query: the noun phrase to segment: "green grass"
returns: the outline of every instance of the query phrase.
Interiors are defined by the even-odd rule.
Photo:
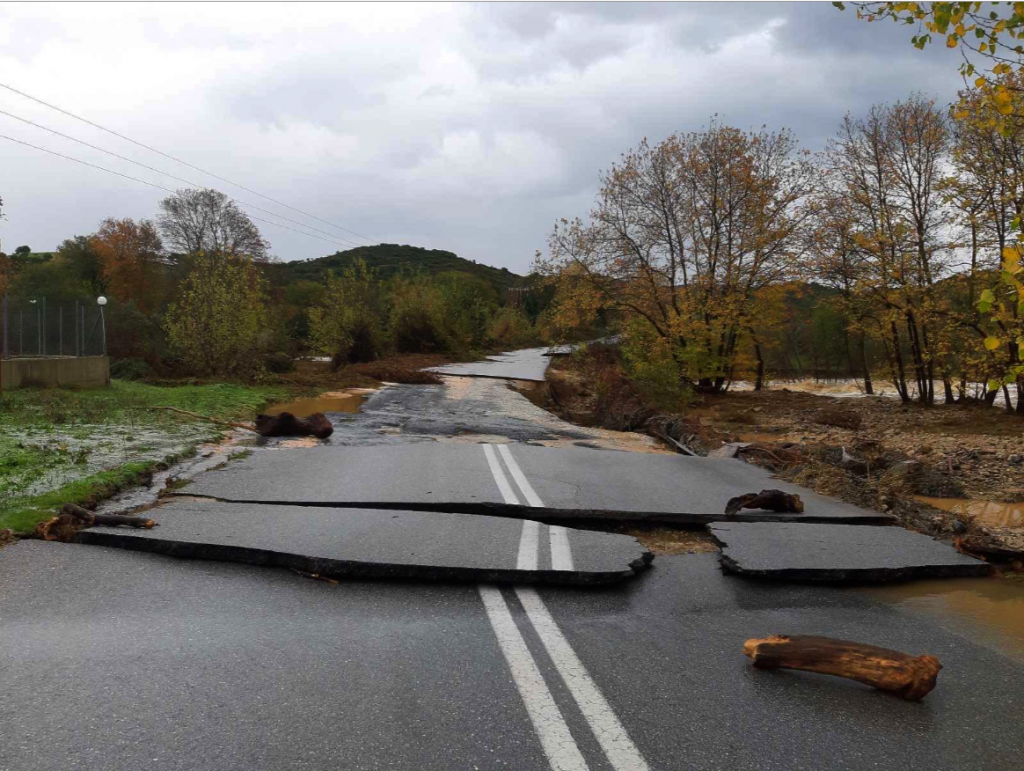
[[[224,420],[249,420],[269,403],[286,399],[293,393],[284,386],[251,386],[228,383],[164,386],[115,380],[110,387],[97,389],[22,389],[0,394],[0,428],[60,426],[73,432],[81,425],[112,424],[157,426],[183,419],[151,408],[159,406],[169,406]]]
[[[156,462],[143,463],[130,463],[80,479],[39,495],[15,497],[0,509],[0,529],[9,528],[20,534],[30,533],[38,523],[56,515],[63,504],[69,502],[88,507],[128,487],[143,483],[146,475],[161,465]]]
[[[46,441],[51,432],[95,443],[116,435],[144,430],[170,436],[182,435],[180,455],[194,450],[196,433],[182,434],[182,423],[196,423],[185,416],[153,408],[159,406],[174,407],[221,420],[248,421],[269,404],[295,397],[296,389],[285,386],[251,386],[227,383],[158,386],[136,382],[114,381],[108,389],[23,389],[0,394],[0,529],[10,528],[21,534],[31,532],[37,523],[55,515],[63,503],[93,504],[143,480],[144,475],[160,466],[163,461],[134,459],[128,455],[119,463],[37,494],[18,494],[33,480],[56,468],[71,476],[85,473],[86,452],[67,449],[58,441]],[[203,421],[199,424],[210,429],[202,435],[211,440],[224,430]],[[32,442],[18,439],[28,433]],[[146,445],[137,446],[135,452],[147,449]]]

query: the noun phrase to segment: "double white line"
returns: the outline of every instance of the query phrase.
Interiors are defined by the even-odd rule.
[[[493,586],[480,586],[479,591],[502,652],[553,771],[588,771],[588,766],[519,629],[500,590]],[[515,591],[532,626],[587,722],[612,767],[617,771],[647,771],[648,766],[610,706],[569,644],[536,591],[526,587],[517,587]],[[489,467],[505,502],[511,504],[521,504],[502,467],[500,455],[525,501],[532,507],[542,507],[543,503],[528,481],[506,445],[493,446],[485,443],[483,448]],[[517,558],[517,569],[534,570],[538,569],[541,527],[538,522],[524,520]],[[567,531],[562,527],[550,526],[549,538],[552,570],[573,570],[573,562]]]

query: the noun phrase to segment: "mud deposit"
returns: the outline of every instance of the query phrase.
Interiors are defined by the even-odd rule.
[[[987,641],[1011,652],[1024,661],[1024,580],[1017,578],[965,578],[948,580],[929,580],[859,589],[877,599],[900,605],[915,611],[949,620],[963,632]]]
[[[344,391],[328,392],[315,397],[300,399],[274,404],[267,408],[265,412],[269,415],[277,415],[284,412],[288,412],[298,417],[307,417],[315,413],[357,413],[372,391],[371,389],[351,389]]]
[[[924,496],[914,496],[917,500],[944,511],[948,511],[956,514],[965,514],[979,524],[991,527],[1006,527],[1019,528],[1024,527],[1024,503],[1008,503],[960,498],[939,498]]]

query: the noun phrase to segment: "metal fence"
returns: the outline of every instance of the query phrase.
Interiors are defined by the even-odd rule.
[[[4,296],[0,301],[0,358],[7,359],[29,357],[43,357],[48,358],[97,356],[106,355],[106,322],[103,306],[95,299],[70,302],[54,302],[45,297],[27,298]]]

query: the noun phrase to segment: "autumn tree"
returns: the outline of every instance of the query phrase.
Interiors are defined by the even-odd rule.
[[[909,41],[920,50],[937,41],[959,54],[959,71],[964,80],[976,88],[974,99],[961,100],[955,113],[958,118],[970,117],[983,122],[999,131],[1012,131],[1024,115],[1014,94],[1019,91],[1019,83],[1007,81],[1003,76],[1024,71],[1024,2],[941,2],[927,3],[905,2],[852,2],[857,19],[868,22],[892,21],[911,27],[915,31]],[[845,10],[845,2],[833,2],[838,9]]]
[[[266,260],[269,244],[262,237],[257,227],[235,202],[219,191],[212,189],[201,190],[185,188],[160,201],[161,212],[158,223],[165,242],[175,252],[186,255],[203,253],[207,256],[218,255],[243,255],[256,260]]]
[[[827,210],[840,200],[839,221],[832,224],[833,249],[853,250],[849,257],[833,252],[845,264],[835,265],[849,274],[841,280],[856,280],[856,292],[866,294],[871,312],[858,312],[858,323],[870,320],[889,359],[891,379],[904,402],[912,397],[906,378],[910,369],[919,401],[926,404],[934,403],[934,383],[937,371],[945,384],[947,399],[953,399],[948,373],[943,371],[940,325],[935,284],[946,275],[950,244],[943,236],[946,213],[939,186],[949,147],[949,128],[944,116],[931,101],[915,96],[896,104],[873,107],[864,119],[846,117],[836,138],[826,148],[825,163],[830,190],[819,203],[818,211]],[[910,355],[910,367],[905,366],[904,349]]]
[[[198,252],[182,286],[179,298],[168,308],[165,324],[170,349],[187,370],[201,376],[223,375],[249,377],[261,370],[266,338],[267,322],[265,281],[257,264],[250,257],[234,255],[211,256]]]
[[[643,321],[667,346],[679,377],[705,391],[721,391],[731,379],[740,347],[750,342],[757,311],[753,300],[767,287],[794,277],[805,239],[803,231],[809,214],[808,197],[815,185],[815,169],[789,132],[745,132],[716,123],[704,131],[672,136],[655,146],[644,141],[602,176],[598,199],[587,223],[580,220],[558,222],[550,238],[548,256],[538,256],[538,270],[571,278],[580,307],[600,306]]]
[[[133,302],[143,313],[152,313],[160,306],[163,296],[163,266],[161,260],[162,244],[154,224],[148,220],[135,221],[130,218],[120,219],[108,218],[102,222],[97,232],[89,242],[99,261],[102,278],[108,292],[115,298],[124,302]]]

